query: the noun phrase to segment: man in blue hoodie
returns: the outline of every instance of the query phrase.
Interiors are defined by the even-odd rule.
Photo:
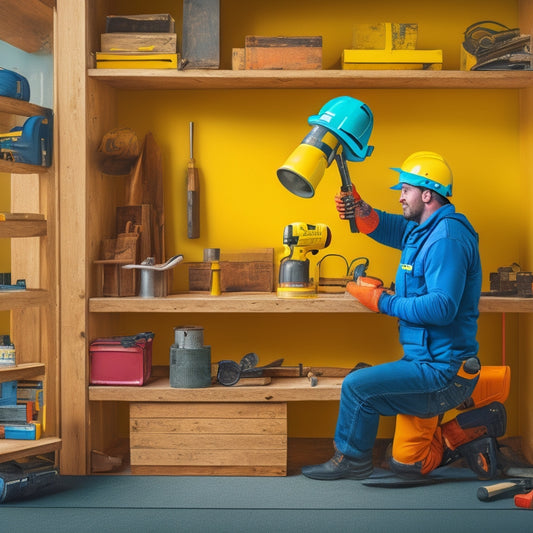
[[[336,455],[327,463],[303,467],[302,474],[314,479],[364,479],[373,472],[372,450],[376,437],[380,416],[396,416],[396,426],[392,449],[391,468],[399,474],[410,476],[424,475],[436,468],[455,450],[484,435],[501,436],[505,431],[505,412],[502,404],[498,403],[463,414],[443,425],[439,424],[439,415],[459,405],[470,397],[479,377],[478,343],[476,339],[478,311],[482,277],[477,234],[464,215],[457,213],[448,199],[452,194],[452,172],[443,157],[433,152],[416,152],[407,158],[402,167],[392,169],[399,172],[399,181],[392,189],[399,190],[403,216],[374,209],[364,202],[353,186],[352,194],[355,206],[348,211],[341,195],[336,196],[336,204],[341,218],[355,218],[359,231],[385,245],[402,250],[393,293],[373,278],[361,278],[347,284],[346,290],[372,311],[397,317],[399,322],[399,338],[403,348],[403,356],[400,360],[358,370],[349,374],[343,382],[339,412],[334,441]]]

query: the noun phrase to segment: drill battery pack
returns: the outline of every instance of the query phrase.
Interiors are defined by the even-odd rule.
[[[30,97],[30,87],[27,79],[21,75],[10,70],[0,67],[0,96],[8,97],[25,101],[29,101]]]
[[[27,119],[22,126],[17,126],[7,133],[0,133],[0,158],[19,163],[43,166],[47,167],[51,165],[53,132],[52,134],[52,116],[34,116]]]
[[[7,462],[0,465],[0,503],[33,497],[48,493],[55,489],[59,481],[59,470],[47,461],[41,460],[37,460],[27,463],[12,461]]]

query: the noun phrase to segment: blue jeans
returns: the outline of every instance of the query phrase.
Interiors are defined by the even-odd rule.
[[[455,407],[470,397],[478,378],[468,379],[455,375],[455,370],[450,378],[450,367],[432,363],[401,360],[358,370],[346,376],[342,384],[341,397],[335,437],[336,448],[342,453],[353,458],[366,458],[371,451],[376,438],[380,416],[394,416],[398,414],[414,415],[423,418],[433,417]]]

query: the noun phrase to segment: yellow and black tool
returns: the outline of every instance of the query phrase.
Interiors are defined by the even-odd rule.
[[[331,241],[331,232],[328,226],[324,224],[310,224],[297,222],[287,225],[284,229],[283,242],[287,255],[281,260],[277,293],[278,297],[287,298],[308,298],[316,296],[317,290],[314,280],[310,278],[309,269],[310,263],[307,257],[308,252],[314,255],[321,249],[328,247]]]

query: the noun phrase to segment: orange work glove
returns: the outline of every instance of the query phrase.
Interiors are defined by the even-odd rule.
[[[335,197],[336,208],[341,219],[347,219],[355,217],[357,227],[360,232],[366,234],[373,232],[376,228],[379,222],[379,217],[376,211],[370,205],[363,201],[352,183],[352,192],[340,192]],[[348,196],[352,196],[353,202],[344,200]]]
[[[386,290],[383,286],[383,282],[375,278],[365,277],[360,277],[355,281],[351,281],[347,283],[346,288],[347,292],[353,296],[358,300],[366,307],[372,311],[377,313],[379,312],[378,303],[382,293]]]

